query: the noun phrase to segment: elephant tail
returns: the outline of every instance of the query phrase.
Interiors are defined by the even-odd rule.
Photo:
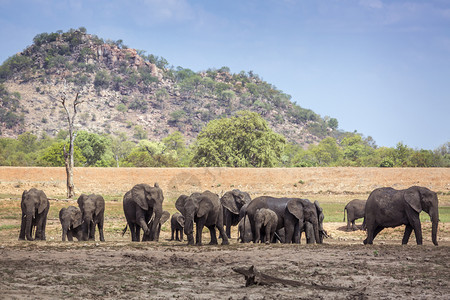
[[[343,222],[345,222],[345,214],[347,207],[345,207],[344,210],[344,217]]]
[[[126,232],[128,227],[128,223],[123,230],[122,233],[122,235],[123,237]]]

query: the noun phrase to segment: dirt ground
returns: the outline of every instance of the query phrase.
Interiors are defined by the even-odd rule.
[[[105,242],[60,242],[61,231],[59,221],[55,216],[49,218],[47,228],[47,241],[31,242],[17,241],[19,219],[14,217],[20,213],[20,195],[23,190],[34,186],[45,190],[49,197],[64,197],[64,170],[60,168],[1,168],[0,169],[0,193],[9,195],[0,200],[0,227],[0,299],[15,299],[153,299],[450,299],[450,223],[439,223],[438,246],[431,245],[430,222],[423,222],[424,245],[417,247],[413,233],[409,245],[400,246],[403,228],[385,230],[374,240],[374,245],[367,246],[361,245],[366,233],[362,231],[346,232],[344,222],[325,222],[324,227],[331,236],[321,245],[306,245],[304,239],[300,245],[283,245],[239,244],[236,240],[237,232],[233,229],[231,244],[226,246],[217,245],[185,246],[186,242],[169,241],[170,231],[167,223],[163,228],[159,242],[131,243],[129,235],[121,236],[121,230],[125,223],[120,211],[120,195],[137,183],[159,181],[165,193],[167,201],[178,194],[209,188],[218,193],[234,188],[247,189],[253,196],[265,194],[309,196],[340,203],[357,195],[367,196],[371,189],[380,186],[408,187],[415,184],[429,187],[438,192],[441,205],[449,206],[450,169],[387,169],[365,168],[280,169],[78,169],[75,174],[78,178],[75,183],[79,192],[102,192],[113,197],[107,201],[107,209],[113,212],[105,216]],[[264,274],[301,283],[301,287],[289,284],[259,285],[246,287],[244,276],[234,272],[232,268],[252,266]],[[52,206],[75,205],[75,201],[50,200]],[[204,242],[209,242],[209,233],[204,232]]]

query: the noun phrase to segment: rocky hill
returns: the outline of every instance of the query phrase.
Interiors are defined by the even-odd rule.
[[[106,41],[94,35],[87,34],[84,28],[67,32],[43,33],[36,36],[31,46],[6,60],[0,68],[0,135],[13,137],[28,130],[38,135],[44,132],[53,136],[60,130],[67,127],[66,115],[59,101],[62,93],[66,92],[68,100],[78,92],[84,101],[77,116],[77,126],[90,132],[117,134],[122,132],[135,139],[145,138],[159,140],[175,130],[181,131],[189,142],[195,138],[205,124],[213,119],[230,116],[240,110],[256,111],[267,120],[273,130],[285,136],[289,141],[306,146],[327,136],[339,134],[336,119],[322,118],[311,110],[304,109],[290,101],[291,97],[260,78],[251,71],[232,74],[227,67],[197,72],[188,69],[171,67],[165,59],[126,47],[122,41]]]

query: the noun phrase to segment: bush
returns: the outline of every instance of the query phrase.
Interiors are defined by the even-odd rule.
[[[96,89],[106,89],[109,87],[110,81],[111,81],[110,76],[107,71],[102,70],[98,72],[97,73],[94,80],[94,85]]]

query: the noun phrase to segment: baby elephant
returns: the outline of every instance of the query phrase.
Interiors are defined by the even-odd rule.
[[[278,222],[278,218],[276,213],[269,209],[261,208],[256,211],[255,216],[255,226],[256,242],[260,241],[262,242],[269,243],[273,240],[274,234],[276,230]],[[261,232],[264,234],[260,237]]]
[[[80,241],[83,237],[83,233],[81,223],[82,225],[82,215],[81,210],[77,207],[73,206],[69,206],[69,207],[61,209],[59,213],[59,217],[62,228],[62,241],[66,241],[66,236],[69,241],[73,241],[74,236]]]
[[[174,240],[174,234],[176,237],[176,241],[183,241],[184,220],[184,218],[182,214],[178,212],[177,212],[171,216],[171,240]]]
[[[345,212],[347,209],[347,231],[351,231],[350,230],[351,227],[353,231],[357,230],[356,226],[355,225],[355,220],[361,218],[365,217],[365,210],[366,200],[363,200],[355,199],[353,200],[352,200],[345,206],[344,211],[344,220],[343,220],[345,223]],[[362,229],[365,230],[365,222],[363,222]]]

